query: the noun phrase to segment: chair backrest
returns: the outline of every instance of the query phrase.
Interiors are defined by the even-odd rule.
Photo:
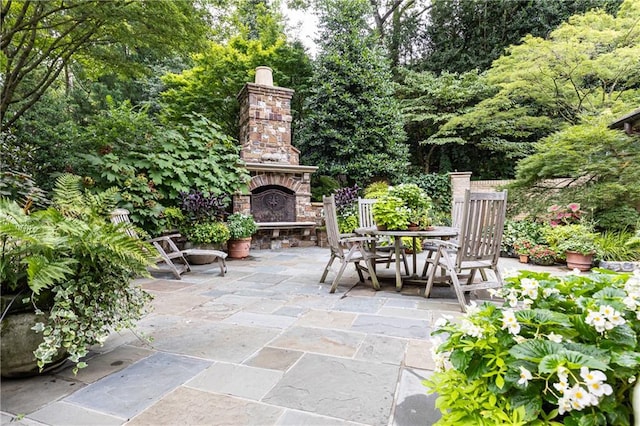
[[[451,226],[455,228],[459,228],[461,224],[462,220],[463,211],[464,203],[464,197],[455,197],[452,204],[451,221]]]
[[[130,236],[134,238],[138,238],[139,237],[132,225],[129,216],[129,211],[125,209],[116,209],[111,212],[110,217],[111,222],[116,225],[123,224],[127,224],[123,226],[126,233]]]
[[[340,236],[338,224],[336,208],[334,196],[323,196],[324,217],[327,235],[327,239],[332,252],[341,257],[343,256],[343,249],[340,243]]]
[[[496,266],[499,258],[503,231],[506,214],[507,191],[480,193],[472,193],[466,189],[462,211],[462,218],[458,240],[459,248],[457,255],[456,266],[460,268],[461,263],[466,261],[491,260],[493,266]]]
[[[379,200],[375,199],[358,198],[359,227],[374,227],[376,226],[375,222],[373,218],[372,206]]]

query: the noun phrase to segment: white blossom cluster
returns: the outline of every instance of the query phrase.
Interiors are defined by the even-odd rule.
[[[581,410],[586,407],[598,405],[600,396],[613,394],[612,387],[606,383],[606,375],[602,372],[598,370],[590,370],[586,367],[581,367],[580,372],[580,376],[583,380],[583,382],[576,381],[571,387],[569,383],[569,370],[562,366],[557,369],[558,382],[553,384],[554,387],[561,395],[558,400],[558,410],[559,414],[574,410]]]
[[[623,302],[628,309],[636,312],[636,318],[640,321],[640,270],[635,270],[633,276],[629,278],[625,284],[624,290],[628,294],[623,300]]]
[[[595,328],[598,332],[602,334],[607,331],[612,329],[616,326],[624,324],[626,322],[622,315],[612,307],[608,305],[602,305],[598,311],[587,310],[588,314],[584,321]]]
[[[438,336],[435,336],[430,339],[431,346],[430,353],[435,365],[433,369],[437,372],[442,372],[453,367],[450,360],[451,351],[443,352],[438,351],[439,346],[443,343],[443,339]]]
[[[516,318],[513,310],[509,309],[503,311],[502,325],[502,329],[508,329],[509,332],[515,336],[519,334],[521,327]]]

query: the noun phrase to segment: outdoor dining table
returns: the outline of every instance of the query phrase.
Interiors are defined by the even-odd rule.
[[[408,237],[412,238],[412,247],[416,247],[416,241],[419,237],[421,240],[426,238],[431,239],[448,239],[457,236],[459,232],[457,228],[442,226],[434,226],[427,230],[410,231],[406,230],[380,230],[376,227],[371,227],[359,228],[354,231],[359,235],[387,236],[393,238],[394,242],[395,256],[395,267],[396,291],[401,291],[404,279],[419,279],[417,272],[417,257],[415,249],[412,255],[413,274],[407,277],[403,277],[401,273],[401,259],[400,255],[402,246],[402,237]]]

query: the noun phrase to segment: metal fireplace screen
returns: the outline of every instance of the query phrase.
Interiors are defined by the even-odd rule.
[[[275,186],[267,186],[255,189],[252,193],[251,198],[251,212],[257,222],[295,222],[296,216],[295,194],[286,188]]]

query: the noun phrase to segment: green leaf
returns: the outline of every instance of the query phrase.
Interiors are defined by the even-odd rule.
[[[551,354],[555,354],[564,350],[564,347],[558,343],[546,340],[534,339],[515,345],[509,350],[509,354],[518,359],[530,361],[537,363],[546,356]]]
[[[578,352],[565,350],[558,353],[547,355],[539,362],[538,371],[541,373],[551,373],[556,372],[559,366],[564,366],[570,369],[575,370],[583,366],[604,371],[609,370],[608,365],[596,359]]]

